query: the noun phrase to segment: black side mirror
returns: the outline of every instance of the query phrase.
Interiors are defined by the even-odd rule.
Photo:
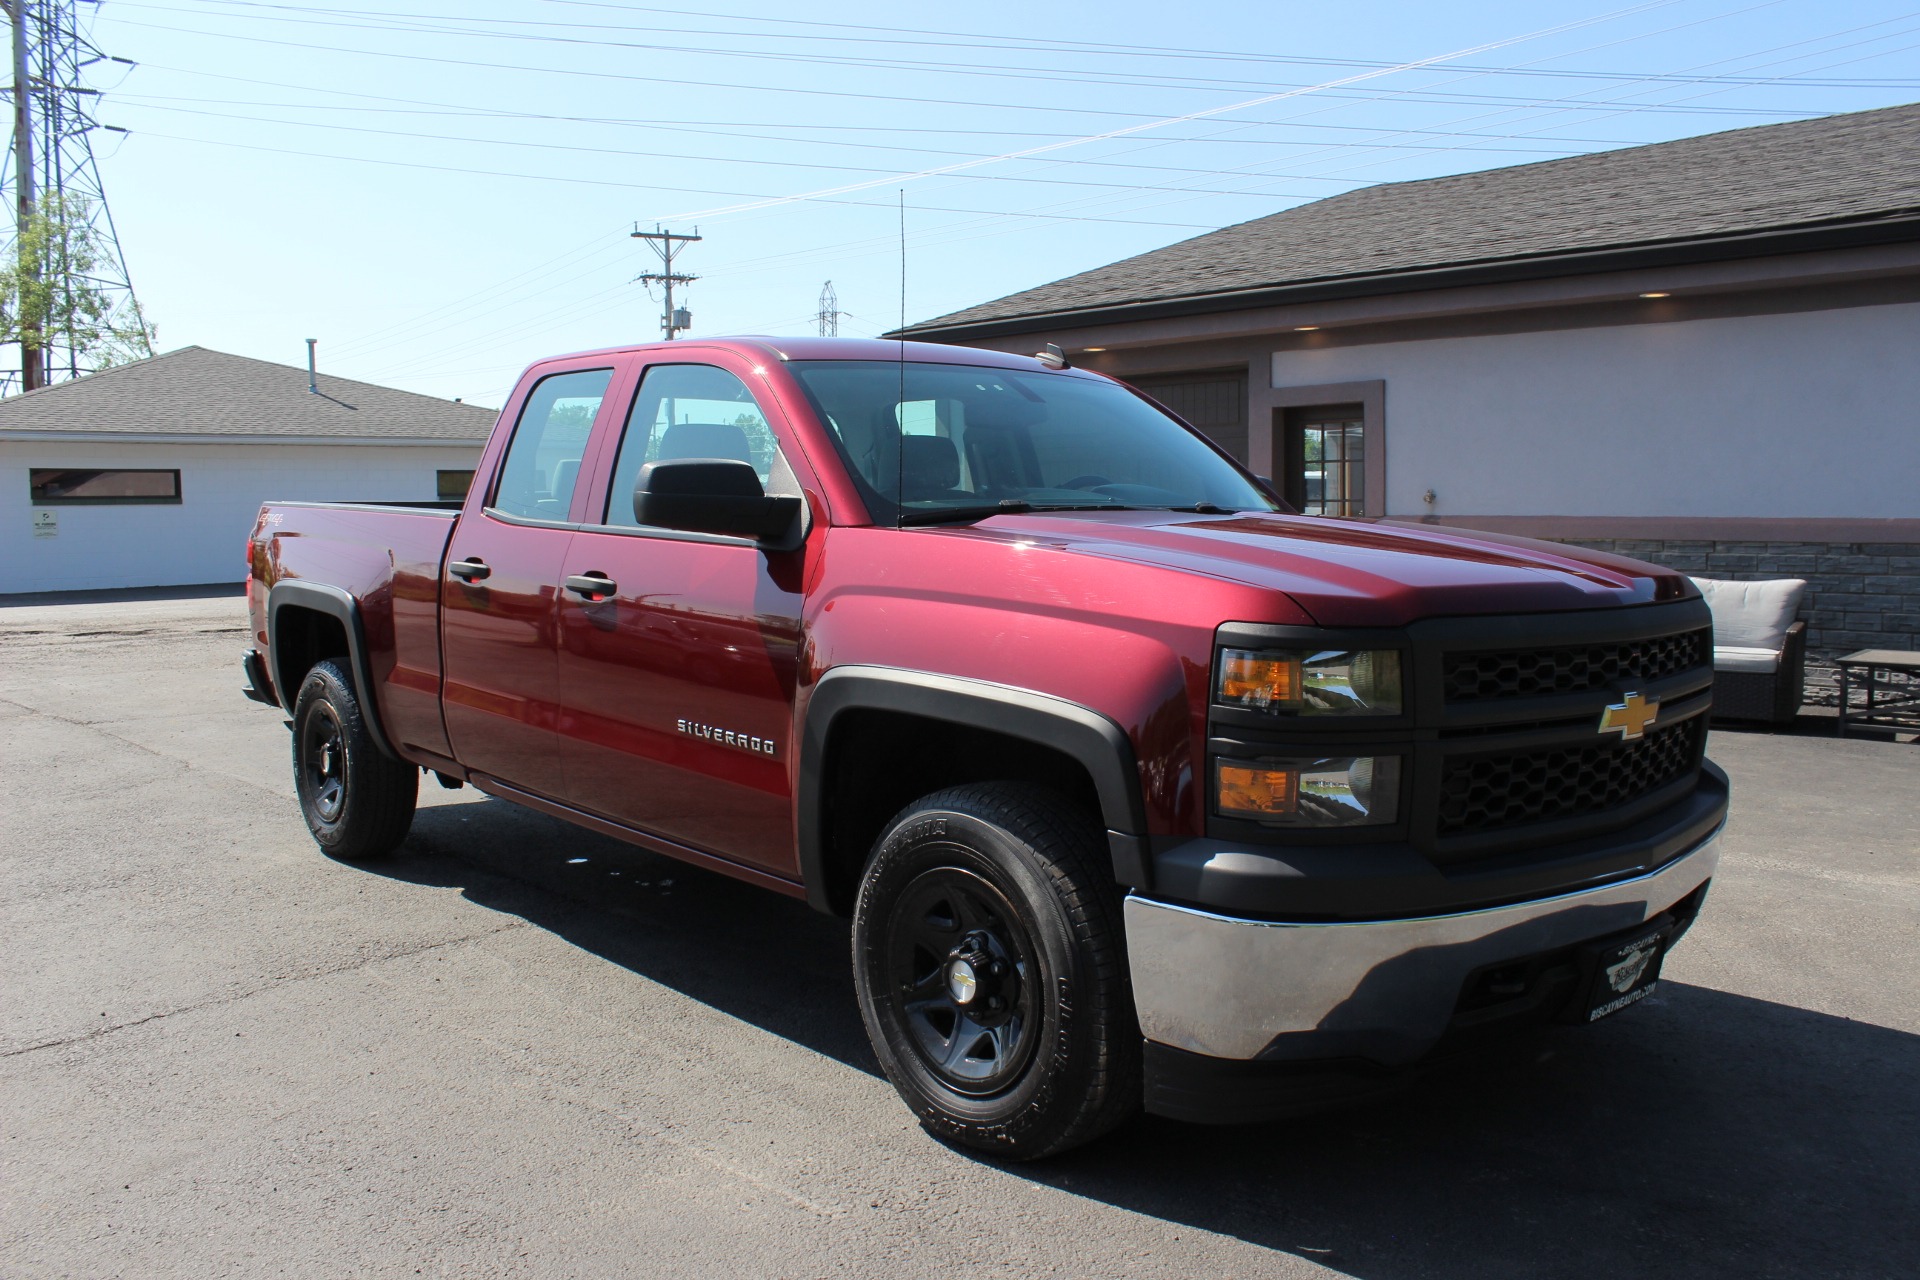
[[[673,459],[651,462],[641,468],[633,495],[634,518],[643,526],[753,538],[784,550],[796,544],[802,498],[766,495],[751,464],[735,460],[705,459]]]

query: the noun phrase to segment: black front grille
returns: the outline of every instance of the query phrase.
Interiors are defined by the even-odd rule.
[[[1614,689],[1623,681],[1647,681],[1710,664],[1710,631],[1703,629],[1643,640],[1614,641],[1543,648],[1450,653],[1444,658],[1443,675],[1446,701],[1451,704]]]
[[[1706,718],[1702,715],[1650,733],[1638,742],[1601,744],[1496,755],[1464,756],[1448,759],[1442,773],[1437,829],[1440,836],[1474,833],[1603,812],[1624,805],[1689,775],[1699,761]]]

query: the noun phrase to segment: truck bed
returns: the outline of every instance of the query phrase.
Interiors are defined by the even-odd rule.
[[[365,659],[382,725],[395,743],[444,757],[450,754],[439,703],[442,670],[439,631],[439,598],[442,564],[459,512],[460,503],[269,502],[263,505],[250,540],[254,570],[249,587],[249,608],[257,641],[268,641],[268,596],[276,584],[306,580],[342,591],[359,601]],[[282,699],[289,705],[298,690],[282,688]],[[277,686],[287,677],[275,671]]]

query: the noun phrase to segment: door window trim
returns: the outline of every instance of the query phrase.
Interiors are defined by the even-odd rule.
[[[553,521],[515,515],[492,507],[482,509],[485,516],[497,522],[524,527],[561,530],[579,533],[606,534],[759,548],[763,545],[753,539],[735,535],[713,534],[696,531],[671,529],[657,526],[620,526],[577,521]]]

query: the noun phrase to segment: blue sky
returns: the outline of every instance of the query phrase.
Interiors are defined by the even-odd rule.
[[[95,135],[104,180],[136,287],[166,350],[191,343],[298,365],[312,336],[328,372],[497,405],[524,364],[548,353],[657,338],[660,306],[633,277],[654,265],[633,224],[702,232],[680,267],[703,277],[687,296],[698,335],[812,332],[822,282],[834,281],[845,334],[876,334],[901,316],[899,200],[907,205],[906,317],[923,319],[1194,235],[1359,187],[1920,99],[1920,9],[1899,4],[1662,0],[1635,4],[1149,3],[796,6],[725,0],[712,12],[577,0],[345,0],[326,6],[244,0],[106,0],[88,21],[102,50],[140,65],[94,67],[101,122],[130,131]]]

